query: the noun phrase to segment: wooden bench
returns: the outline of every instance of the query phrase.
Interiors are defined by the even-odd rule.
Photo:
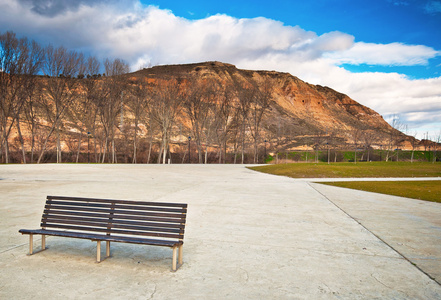
[[[97,262],[101,262],[101,242],[106,241],[106,258],[110,257],[110,242],[117,242],[169,247],[173,249],[172,271],[176,271],[183,263],[183,242],[187,208],[187,204],[173,203],[147,202],[86,198],[63,197],[57,196],[47,196],[46,202],[41,221],[41,229],[30,230],[22,229],[18,232],[30,235],[29,255],[33,255],[33,235],[42,235],[42,243],[39,252],[46,249],[46,241],[45,236],[55,236],[85,239],[97,242]]]

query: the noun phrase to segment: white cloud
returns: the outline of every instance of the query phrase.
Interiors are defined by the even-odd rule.
[[[426,12],[427,13],[432,15],[439,14],[441,13],[441,1],[437,1],[431,0],[430,2],[429,0],[424,8]]]
[[[91,1],[77,0],[72,4],[68,1],[62,1],[66,5],[50,9],[45,13],[38,12],[35,6],[36,0],[0,0],[0,31],[12,30],[21,35],[34,38],[44,43],[51,43],[91,53],[101,57],[119,57],[129,62],[133,70],[151,64],[173,64],[216,60],[234,64],[241,68],[274,70],[288,72],[310,83],[330,86],[336,90],[347,94],[355,100],[385,115],[394,113],[402,115],[403,120],[420,127],[424,120],[441,128],[441,124],[432,112],[441,112],[441,77],[422,80],[412,80],[403,75],[394,73],[352,73],[340,67],[341,63],[380,65],[426,65],[429,59],[440,55],[439,51],[423,45],[406,45],[401,43],[381,44],[354,42],[354,37],[343,32],[331,32],[320,35],[296,26],[287,26],[280,22],[266,18],[240,19],[225,15],[217,15],[198,20],[190,20],[176,16],[170,11],[151,6],[145,7],[137,0],[108,2],[101,0]]]
[[[431,58],[441,55],[441,52],[437,51],[432,48],[422,45],[407,45],[400,43],[380,44],[357,42],[349,49],[342,51],[326,54],[326,57],[334,60],[340,64],[345,63],[357,65],[361,64],[378,65],[412,66],[417,65],[426,65]]]

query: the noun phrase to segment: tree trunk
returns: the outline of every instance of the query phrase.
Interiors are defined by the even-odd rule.
[[[148,153],[147,162],[145,163],[149,164],[150,162],[152,147],[152,137],[151,135],[149,145],[149,149]]]
[[[80,131],[79,136],[78,145],[77,152],[76,163],[80,162],[79,161],[79,157],[81,148],[82,134]]]
[[[20,122],[18,117],[16,118],[17,124],[17,128],[19,136],[20,143],[21,145],[22,156],[22,160],[23,164],[26,164],[26,156],[24,144],[24,140],[22,134],[20,126]]]
[[[198,137],[197,141],[198,157],[198,161],[201,165],[202,163],[202,154],[203,156],[201,143]]]
[[[205,136],[205,154],[204,163],[207,164],[208,158],[208,145],[209,141],[208,136],[209,136],[209,132],[207,132],[207,134]]]
[[[223,151],[224,149],[223,158],[223,163],[226,164],[227,152],[227,142],[224,138],[224,142]]]
[[[219,157],[219,162],[217,163],[221,164],[222,162],[222,147],[220,144],[219,149],[219,155],[218,153]]]
[[[162,145],[161,143],[162,159],[162,164],[164,164],[166,163],[167,149],[169,138],[168,134],[167,126],[164,126],[163,132]],[[160,163],[161,155],[160,155],[158,159],[159,164]]]
[[[112,137],[112,163],[117,163],[117,159],[115,145],[114,137]]]
[[[108,143],[108,139],[106,135],[103,147],[102,155],[102,159],[101,162],[103,163],[105,162],[106,152],[107,154]]]
[[[161,164],[162,153],[163,149],[163,145],[162,141],[161,141],[159,149],[158,154],[157,164]]]
[[[45,141],[44,141],[42,149],[39,157],[37,163],[38,164],[40,163],[43,156],[45,152],[48,141],[50,137],[55,129],[55,124],[54,124],[51,129],[49,133],[46,137]]]
[[[186,163],[185,162],[186,154],[188,152],[184,151],[183,152],[182,164]]]
[[[61,146],[60,131],[57,125],[56,134],[57,156],[57,163],[61,163],[62,162],[61,157]]]
[[[136,164],[137,162],[137,131],[138,123],[136,119],[135,124],[134,134],[133,151],[133,158],[132,163]]]
[[[94,150],[95,163],[98,162],[99,162],[97,148],[97,142],[96,138],[95,131],[92,132],[93,136]]]
[[[34,163],[34,156],[35,140],[34,133],[32,130],[31,145],[31,155],[30,160],[31,164]]]
[[[242,158],[242,164],[244,164],[244,156],[245,140],[245,119],[244,122],[242,133],[242,147],[241,152],[242,150],[241,154]]]
[[[136,140],[134,143],[134,149],[132,163],[135,164],[137,163],[137,156],[136,158],[137,153]]]
[[[31,164],[34,163],[34,157],[35,141],[35,133],[36,127],[35,123],[32,123],[31,128],[31,151],[30,162]]]
[[[8,164],[9,162],[9,148],[8,141],[6,137],[3,137],[3,146],[5,154],[5,163]]]
[[[162,148],[163,148],[163,151],[162,164],[166,164],[166,160],[167,148],[165,144]]]

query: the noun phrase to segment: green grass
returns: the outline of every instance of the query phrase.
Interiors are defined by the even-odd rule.
[[[441,164],[437,163],[417,162],[413,163],[407,162],[364,162],[362,163],[320,163],[316,164],[310,163],[299,163],[271,165],[252,167],[250,169],[266,173],[291,177],[294,178],[348,178],[353,177],[358,178],[373,177],[377,178],[398,177],[441,177]]]
[[[286,176],[294,178],[364,178],[371,177],[378,178],[397,177],[401,178],[412,177],[441,177],[441,164],[437,163],[417,162],[419,163],[401,162],[366,162],[364,163],[334,163],[330,164],[322,163],[317,164],[305,163],[270,165],[251,167],[250,169],[271,174]],[[361,182],[339,182],[325,183],[330,185],[399,196],[437,202],[441,203],[441,181],[371,181],[363,181]]]
[[[385,194],[410,198],[423,200],[441,203],[441,181],[387,181],[389,182],[384,181],[376,182],[363,181],[361,182],[336,182],[322,183],[329,185],[365,191]]]

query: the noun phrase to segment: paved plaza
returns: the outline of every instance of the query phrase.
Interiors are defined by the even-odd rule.
[[[46,164],[42,165],[0,165],[0,299],[299,299],[441,299],[441,204],[320,185],[310,180],[300,180],[254,172],[241,165],[107,165]],[[46,195],[189,203],[184,245],[184,265],[176,272],[170,272],[172,252],[169,248],[117,243],[112,244],[112,257],[95,264],[96,243],[87,240],[47,237],[48,250],[28,257],[28,236],[19,235],[18,229],[38,229]],[[33,238],[38,249],[40,236]]]

